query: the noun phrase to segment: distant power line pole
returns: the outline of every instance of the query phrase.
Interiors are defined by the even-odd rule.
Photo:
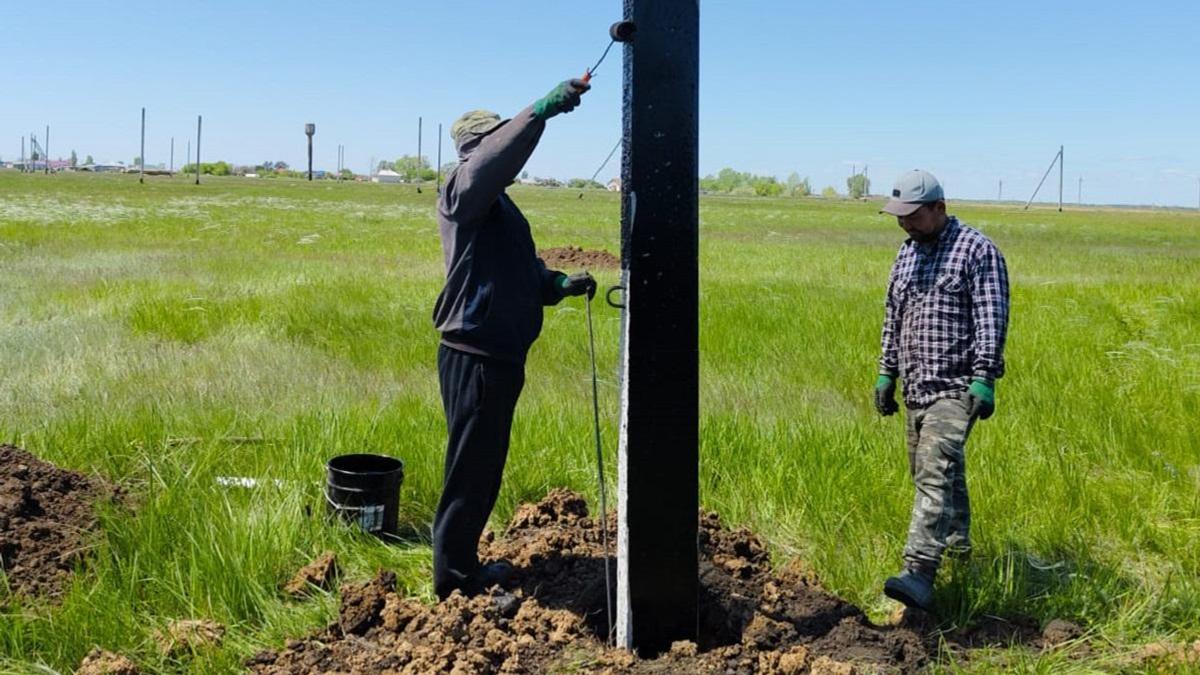
[[[141,107],[141,139],[139,159],[139,170],[140,168],[139,183],[144,183],[144,170],[145,160],[144,156],[145,140],[145,108]]]
[[[998,193],[998,197],[997,201],[1003,201],[1003,181],[1002,178],[999,182]]]
[[[201,170],[200,166],[201,148],[202,115],[198,115],[197,122],[197,146],[195,158],[195,184],[200,185],[200,174]]]
[[[45,142],[44,152],[46,156],[45,159],[45,174],[48,175],[50,171],[49,163],[50,159],[49,154],[49,147],[50,127],[48,124],[46,127]]]

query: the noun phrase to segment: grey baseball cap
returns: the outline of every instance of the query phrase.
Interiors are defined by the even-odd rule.
[[[898,216],[907,216],[919,209],[924,204],[945,200],[942,187],[936,178],[928,172],[921,170],[915,169],[901,175],[895,183],[889,200],[879,212]]]

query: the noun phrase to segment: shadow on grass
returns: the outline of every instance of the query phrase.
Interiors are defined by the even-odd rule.
[[[1087,546],[1065,547],[1034,553],[1014,542],[1007,542],[993,555],[978,551],[969,559],[949,560],[943,567],[943,579],[935,598],[935,614],[941,620],[937,630],[949,646],[966,649],[1019,646],[1043,647],[1048,641],[1043,634],[1044,625],[1055,619],[1070,621],[1083,627],[1107,621],[1119,609],[1120,599],[1139,589],[1138,581],[1126,570],[1102,562],[1091,556]]]

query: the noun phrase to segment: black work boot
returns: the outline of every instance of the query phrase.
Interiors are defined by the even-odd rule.
[[[902,603],[908,607],[928,611],[932,609],[934,574],[913,566],[907,566],[905,570],[898,575],[888,578],[884,585],[884,592],[886,596]]]
[[[507,561],[502,560],[482,565],[479,569],[472,583],[473,589],[477,593],[495,586],[507,587],[514,573],[514,566]]]

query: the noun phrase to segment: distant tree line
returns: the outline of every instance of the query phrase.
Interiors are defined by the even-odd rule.
[[[574,189],[605,189],[605,186],[599,182],[594,180],[581,178],[572,178],[567,183],[567,187]]]
[[[700,179],[700,187],[702,191],[710,193],[742,195],[767,196],[809,197],[815,193],[808,177],[801,178],[797,172],[792,172],[784,182],[773,176],[741,172],[731,168],[724,168],[715,175],[709,175]],[[864,198],[870,194],[870,182],[865,174],[857,173],[847,179],[847,195],[852,199]],[[821,190],[820,195],[825,198],[836,198],[841,195],[834,186],[827,186]]]
[[[204,175],[225,176],[233,175],[233,166],[224,161],[219,161],[215,162],[200,162],[200,173]],[[196,163],[191,163],[185,165],[180,171],[183,173],[196,173]]]
[[[403,155],[393,162],[380,161],[376,168],[378,170],[391,170],[400,175],[405,182],[426,181],[435,181],[438,173],[432,167],[428,159],[423,156],[419,157],[407,155]]]
[[[865,174],[857,173],[847,179],[848,195],[853,199],[858,199],[870,194],[870,182]]]
[[[798,173],[792,172],[784,183],[773,176],[756,175],[749,172],[740,172],[731,168],[724,168],[715,175],[709,175],[700,179],[700,187],[704,192],[741,195],[806,197],[812,195],[812,187],[808,177],[801,178]]]

